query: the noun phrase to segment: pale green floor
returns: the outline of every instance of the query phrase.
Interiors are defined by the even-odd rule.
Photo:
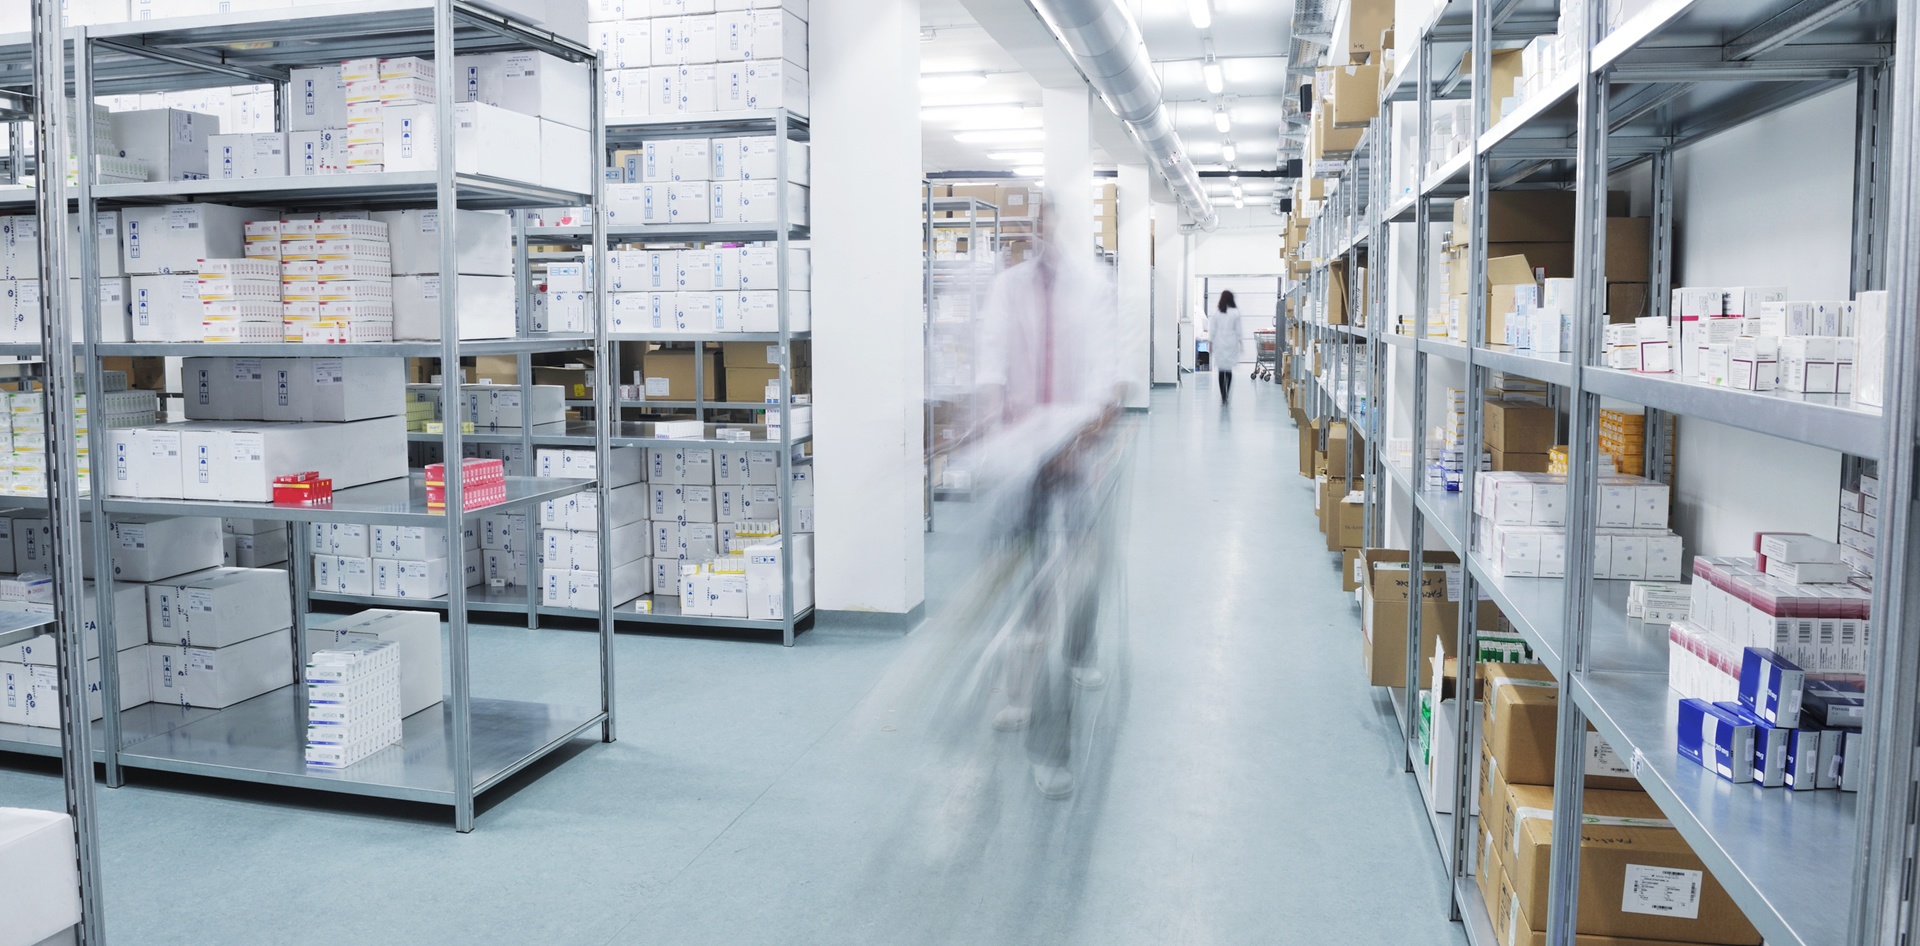
[[[1443,875],[1412,778],[1402,773],[1391,714],[1362,676],[1356,610],[1321,543],[1279,389],[1238,378],[1230,416],[1221,416],[1210,374],[1157,392],[1138,436],[1130,536],[1129,607],[1125,665],[1105,692],[1088,778],[1072,802],[1046,802],[1030,789],[1016,737],[981,737],[976,756],[929,769],[922,746],[890,711],[925,631],[909,636],[822,621],[791,650],[760,642],[626,635],[618,637],[620,740],[582,743],[565,759],[484,800],[476,832],[456,835],[441,810],[149,775],[100,794],[106,916],[111,944],[760,944],[765,943],[1456,944]],[[582,702],[595,638],[579,632],[487,629],[474,632],[477,693]],[[969,508],[946,505],[929,549],[930,613],[952,598]],[[0,804],[59,808],[60,785],[42,762],[0,756]]]

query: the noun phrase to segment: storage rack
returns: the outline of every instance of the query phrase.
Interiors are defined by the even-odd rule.
[[[795,341],[811,341],[812,331],[792,329],[788,292],[797,290],[789,272],[789,249],[808,240],[809,227],[792,219],[785,195],[793,185],[788,148],[777,150],[777,181],[782,196],[772,225],[729,223],[654,225],[610,227],[597,215],[593,227],[536,226],[522,228],[522,256],[529,245],[596,245],[602,251],[595,269],[597,298],[604,300],[605,250],[610,243],[686,244],[757,242],[774,244],[778,255],[779,331],[772,333],[715,332],[708,333],[612,331],[604,302],[598,303],[604,335],[595,377],[607,384],[619,373],[619,342],[694,343],[694,399],[619,401],[619,409],[595,409],[592,424],[569,425],[563,433],[536,432],[531,443],[561,445],[603,433],[614,446],[777,447],[781,460],[780,518],[785,609],[779,620],[680,614],[678,601],[663,596],[643,595],[651,609],[640,611],[638,602],[617,602],[608,609],[616,621],[633,624],[779,632],[784,645],[792,647],[796,633],[812,620],[813,607],[795,608],[793,469],[811,463],[812,433],[795,436],[792,423],[794,386],[791,354]],[[692,411],[695,419],[708,421],[708,411],[777,411],[765,401],[716,401],[705,398],[705,345],[722,342],[763,342],[780,347],[780,439],[770,439],[771,429],[748,441],[721,439],[713,428],[701,439],[655,439],[651,423],[625,421],[624,411]],[[666,116],[605,126],[597,158],[609,158],[612,150],[632,147],[646,141],[684,137],[772,134],[782,141],[808,141],[811,131],[806,116],[784,109]],[[594,614],[540,606],[529,621],[544,613],[570,617],[598,617]]]
[[[1915,71],[1915,16],[1887,2],[1656,0],[1606,33],[1605,3],[1581,4],[1586,37],[1575,66],[1493,125],[1486,85],[1491,52],[1554,31],[1558,6],[1548,0],[1451,0],[1415,35],[1400,36],[1400,73],[1390,81],[1368,138],[1384,158],[1394,103],[1414,103],[1417,159],[1429,155],[1431,101],[1471,91],[1474,133],[1465,152],[1420,175],[1404,197],[1375,186],[1366,225],[1346,237],[1385,245],[1391,224],[1414,223],[1414,335],[1393,335],[1386,283],[1376,277],[1369,335],[1412,354],[1413,463],[1375,454],[1366,466],[1411,502],[1410,555],[1417,560],[1430,535],[1464,559],[1457,654],[1475,654],[1474,601],[1485,591],[1560,682],[1554,833],[1555,852],[1578,849],[1584,730],[1590,722],[1633,770],[1633,774],[1770,944],[1905,942],[1915,934],[1912,832],[1916,787],[1906,770],[1920,732],[1912,708],[1920,697],[1920,600],[1907,565],[1916,557],[1911,501],[1887,500],[1878,539],[1870,687],[1870,775],[1861,794],[1728,791],[1715,775],[1676,756],[1674,695],[1666,688],[1665,651],[1633,636],[1623,612],[1625,582],[1591,580],[1598,410],[1602,396],[1648,407],[1649,474],[1659,474],[1667,416],[1690,416],[1879,462],[1883,496],[1912,497],[1915,481],[1913,446],[1920,427],[1919,339],[1911,320],[1896,316],[1890,329],[1887,411],[1854,405],[1849,397],[1745,392],[1600,367],[1609,176],[1644,162],[1653,181],[1650,298],[1654,314],[1665,314],[1673,260],[1675,150],[1850,81],[1857,83],[1852,289],[1888,288],[1892,313],[1910,314],[1915,304]],[[1491,370],[1547,381],[1570,412],[1567,580],[1501,577],[1474,546],[1465,502],[1478,466],[1484,385]],[[1486,337],[1487,193],[1515,186],[1571,188],[1577,196],[1575,268],[1579,303],[1572,353],[1556,357],[1494,347]],[[1452,911],[1475,945],[1493,942],[1492,923],[1465,867],[1474,829],[1466,805],[1473,762],[1463,724],[1455,744],[1457,784],[1430,786],[1413,758],[1420,609],[1411,608],[1407,631],[1408,687],[1392,694],[1422,793],[1449,792],[1453,815],[1433,817],[1436,841],[1454,888]],[[1427,337],[1431,223],[1467,194],[1476,213],[1468,228],[1471,291],[1468,344]],[[1436,356],[1465,369],[1468,395],[1465,480],[1458,494],[1427,490],[1421,475],[1428,362]],[[1553,858],[1547,942],[1573,943],[1579,858]],[[1473,705],[1473,674],[1462,673],[1457,705]],[[1369,484],[1370,507],[1385,508],[1383,487]],[[1384,371],[1372,380],[1375,403],[1384,403]],[[1381,515],[1372,514],[1368,541],[1381,541]],[[1311,277],[1295,290],[1302,301],[1317,290]],[[1474,64],[1462,83],[1462,55]]]
[[[922,182],[925,207],[923,314],[926,351],[926,463],[923,469],[927,531],[934,529],[934,500],[966,500],[972,497],[972,489],[937,485],[932,466],[935,457],[949,454],[953,446],[936,442],[936,406],[941,403],[964,404],[972,385],[962,382],[936,383],[935,342],[937,334],[949,337],[956,347],[964,346],[971,350],[976,305],[999,263],[1002,218],[998,206],[972,197],[943,197],[934,195],[932,182]],[[950,259],[937,258],[936,239],[939,231],[965,232],[967,251],[962,257]],[[936,298],[949,298],[964,293],[968,318],[963,323],[939,319],[936,313]]]
[[[448,617],[452,690],[434,714],[416,714],[404,722],[405,753],[340,770],[309,771],[303,762],[303,700],[299,692],[310,599],[307,529],[295,529],[290,567],[294,588],[294,685],[218,711],[148,703],[120,713],[116,661],[102,660],[103,723],[99,736],[109,786],[123,785],[129,767],[450,806],[458,832],[473,830],[475,797],[596,726],[603,741],[614,739],[612,626],[600,627],[597,705],[585,707],[474,697],[464,581],[450,581]],[[75,97],[209,87],[243,82],[286,85],[289,68],[368,56],[430,55],[439,63],[452,63],[456,52],[535,50],[588,67],[597,115],[601,66],[589,47],[459,0],[356,0],[318,7],[144,21],[65,30],[74,50]],[[456,273],[455,210],[600,204],[601,170],[593,159],[584,193],[460,172],[453,167],[453,69],[436,70],[440,165],[431,171],[248,180],[95,184],[87,161],[79,165],[76,212],[89,219],[98,207],[202,201],[258,207],[432,209],[440,214],[440,272]],[[299,356],[440,358],[444,403],[459,404],[460,356],[603,349],[606,326],[582,336],[521,335],[507,340],[460,341],[456,279],[442,280],[440,341],[313,346],[297,344],[101,343],[96,242],[82,239],[79,258],[86,364],[111,356]],[[109,497],[103,471],[96,468],[89,501],[98,574],[112,574],[107,522],[116,513],[263,518],[290,521],[443,526],[458,536],[469,518],[457,476],[447,483],[447,512],[429,511],[420,476],[337,491],[331,507],[300,508],[248,503],[133,499]],[[603,485],[595,481],[508,477],[507,500],[487,510],[506,512]],[[101,595],[98,624],[104,653],[113,653],[112,595]],[[20,58],[18,47],[0,37],[0,82],[10,77]],[[444,457],[463,455],[460,424],[448,423],[442,441]],[[47,753],[45,739],[0,740],[0,750]],[[77,153],[91,154],[92,123],[80,122],[73,135]],[[579,443],[595,447],[602,470],[609,464],[607,437],[591,433]],[[88,371],[88,401],[100,403],[99,373]],[[102,430],[91,428],[91,455],[104,456]],[[610,582],[602,584],[602,612],[612,609]],[[596,385],[596,401],[609,403],[605,377]],[[364,603],[405,607],[406,601],[379,597]],[[64,290],[65,273],[51,283]]]

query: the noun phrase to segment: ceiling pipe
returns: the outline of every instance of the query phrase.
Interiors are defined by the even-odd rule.
[[[1159,80],[1134,18],[1117,0],[1029,0],[1092,87],[1126,127],[1198,226],[1211,231],[1218,222],[1213,206],[1163,104]]]

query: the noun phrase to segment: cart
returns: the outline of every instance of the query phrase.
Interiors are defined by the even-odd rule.
[[[1273,381],[1275,376],[1277,353],[1277,336],[1275,330],[1257,330],[1253,333],[1256,343],[1256,361],[1250,377],[1255,380]]]

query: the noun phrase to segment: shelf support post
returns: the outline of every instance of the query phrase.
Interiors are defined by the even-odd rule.
[[[1424,573],[1425,521],[1416,496],[1424,484],[1428,354],[1419,346],[1426,336],[1429,313],[1431,204],[1416,182],[1415,215],[1415,281],[1413,410],[1409,467],[1409,497],[1411,517],[1409,559],[1412,581],[1410,588],[1417,588]],[[1413,756],[1418,734],[1419,659],[1423,634],[1421,617],[1424,607],[1410,605],[1408,609],[1405,678],[1404,760],[1407,772],[1413,772]],[[1417,121],[1416,167],[1424,167],[1429,148],[1432,93],[1430,73],[1433,41],[1430,35],[1421,36],[1412,68],[1416,87]]]

